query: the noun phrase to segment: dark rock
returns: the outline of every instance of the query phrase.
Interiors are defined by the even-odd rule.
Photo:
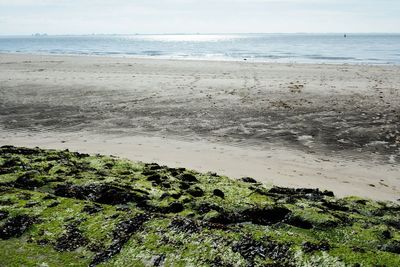
[[[250,177],[244,177],[238,180],[240,180],[240,181],[248,183],[258,183],[256,180]]]
[[[36,188],[40,187],[44,185],[44,182],[34,178],[40,173],[37,171],[28,171],[26,172],[17,178],[14,184],[15,187],[23,189],[32,190],[35,188]]]
[[[29,201],[31,202],[26,203],[24,207],[27,208],[29,208],[39,205],[39,202],[33,201]]]
[[[144,223],[150,219],[150,216],[146,214],[140,214],[133,218],[123,221],[117,225],[113,232],[113,243],[106,249],[96,254],[96,255],[90,264],[90,266],[94,266],[107,260],[113,256],[119,253],[125,243],[129,240],[132,235],[141,228]]]
[[[54,172],[56,174],[65,174],[67,171],[63,169],[59,169]]]
[[[170,197],[170,194],[165,192],[166,193],[164,193],[160,196],[160,200],[162,200],[168,197]]]
[[[158,170],[163,168],[156,163],[147,163],[149,164],[145,164],[145,167],[149,169],[150,170]]]
[[[95,172],[97,176],[105,177],[109,175],[109,172],[106,170],[98,170]],[[78,171],[76,168],[75,170],[71,168],[72,169],[68,171],[67,175],[69,176],[73,176],[77,174],[78,172]]]
[[[60,203],[59,201],[55,201],[51,203],[46,207],[50,208],[58,206]]]
[[[247,220],[252,222],[255,224],[265,225],[269,225],[277,223],[282,221],[292,212],[288,209],[283,207],[271,207],[269,208],[256,208],[245,210],[242,214],[243,217]]]
[[[7,200],[0,200],[0,205],[3,206],[10,206],[14,204],[14,202],[9,199],[5,199]]]
[[[329,210],[338,211],[349,211],[349,208],[342,203],[336,202],[327,201],[323,201],[323,205],[329,209]]]
[[[331,191],[326,190],[322,192],[322,195],[330,197],[335,197],[334,193]]]
[[[386,225],[396,228],[396,229],[400,230],[400,219],[393,219],[395,218],[386,220]]]
[[[224,198],[225,196],[224,192],[219,189],[215,189],[213,192],[213,195],[221,198]]]
[[[377,208],[379,209],[373,210],[371,211],[372,215],[382,217],[380,216],[385,216],[383,215],[387,214],[387,210],[381,208]]]
[[[355,219],[349,216],[348,217],[348,213],[332,213],[331,215],[340,220],[340,224],[344,226],[345,225],[350,226],[354,223]]]
[[[162,180],[160,175],[156,173],[157,174],[153,174],[148,177],[147,178],[148,181],[152,181],[156,183],[157,185],[161,183],[162,181]]]
[[[4,153],[4,154],[8,153],[12,154],[29,155],[39,154],[41,151],[40,149],[36,148],[33,149],[20,147],[8,146],[2,146],[0,149],[0,153]]]
[[[55,200],[58,198],[54,195],[52,194],[48,194],[41,199],[46,200]]]
[[[189,184],[185,182],[181,182],[180,186],[179,187],[180,189],[185,190],[189,189],[190,188],[190,184]]]
[[[254,185],[250,186],[249,185],[249,189],[255,191],[253,192],[261,195],[269,196],[269,192],[265,187],[257,185],[258,186],[252,186]]]
[[[118,213],[116,213],[110,216],[111,219],[115,219],[119,217],[121,215]]]
[[[364,248],[356,247],[352,247],[352,251],[359,253],[366,253],[366,250]]]
[[[183,204],[182,204],[178,202],[175,202],[171,203],[169,207],[164,210],[168,213],[178,213],[184,210],[184,208]]]
[[[0,170],[0,175],[12,173],[14,172],[14,168],[9,168],[1,167]]]
[[[304,252],[308,253],[316,251],[327,251],[331,249],[331,247],[328,242],[324,241],[319,243],[304,242],[302,243],[302,247]]]
[[[81,186],[69,184],[62,184],[56,186],[54,193],[59,196],[94,201],[99,203],[112,205],[125,204],[129,202],[134,202],[138,203],[146,201],[148,197],[140,192],[135,191],[106,184],[93,184],[85,186]]]
[[[218,215],[216,216],[214,216],[208,219],[208,222],[216,224],[228,225],[229,224],[239,223],[247,221],[246,218],[245,218],[238,213],[232,212],[228,212],[222,209],[218,211]]]
[[[361,199],[360,200],[356,200],[355,203],[363,205],[366,205],[367,201],[368,200]]]
[[[115,164],[114,162],[108,162],[104,164],[104,167],[107,169],[112,169]]]
[[[42,246],[47,245],[51,242],[47,239],[44,238],[42,239],[37,240],[36,244],[37,242],[37,244]]]
[[[94,214],[99,212],[103,210],[103,209],[100,205],[96,204],[92,204],[94,205],[85,205],[83,209],[82,208],[82,212],[85,212],[89,214]]]
[[[244,258],[251,264],[255,263],[254,262],[255,257],[258,256],[264,259],[267,257],[267,248],[261,243],[249,238],[244,239],[238,242],[233,245],[232,250],[235,252],[239,252],[242,256]]]
[[[46,159],[49,161],[58,161],[62,158],[58,155],[54,154],[55,155],[48,155]]]
[[[283,207],[270,207],[268,208],[253,208],[247,209],[243,211],[233,212],[227,212],[221,209],[219,211],[218,209],[219,215],[214,217],[209,220],[213,223],[224,224],[231,224],[247,222],[251,222],[255,224],[264,225],[271,225],[279,222],[283,222],[291,211]]]
[[[100,253],[100,252],[105,250],[105,246],[102,244],[98,242],[94,243],[93,242],[87,245],[87,246],[89,250],[96,253]]]
[[[166,256],[164,255],[156,255],[158,256],[154,256],[151,260],[152,264],[152,266],[156,267],[160,266],[164,266],[164,262],[166,258]]]
[[[77,227],[77,223],[72,223],[66,227],[66,233],[56,240],[55,249],[59,251],[72,251],[80,247],[85,246],[88,242],[88,240],[83,236],[81,232]]]
[[[293,202],[294,197],[295,198],[300,199],[306,199],[314,201],[320,201],[324,199],[324,197],[332,197],[334,196],[333,192],[329,191],[320,191],[319,189],[299,188],[295,189],[295,188],[273,187],[268,191],[267,195],[273,197],[281,199],[284,198],[291,197]]]
[[[174,218],[168,227],[178,232],[192,233],[196,233],[200,232],[201,228],[199,224],[195,221],[190,219],[184,218]]]
[[[299,216],[289,216],[289,218],[284,222],[290,225],[304,229],[309,229],[313,228],[313,227],[312,223],[303,218]]]
[[[211,260],[207,260],[206,263],[211,267],[234,267],[235,265],[228,263],[224,262],[224,260],[219,256],[217,256]]]
[[[275,261],[275,264],[279,264],[276,266],[292,266],[288,260],[290,257],[290,250],[288,246],[283,244],[278,243],[273,241],[267,240],[265,242],[257,241],[253,239],[247,237],[237,242],[232,246],[232,250],[241,254],[242,257],[247,260],[250,266],[254,266],[255,259],[257,256],[263,259],[271,259]]]
[[[394,240],[392,240],[386,244],[379,247],[380,250],[392,253],[399,254],[400,254],[400,241]]]
[[[282,202],[283,203],[290,204],[294,204],[299,200],[295,197],[291,196],[286,196],[288,197],[284,197],[280,199]]]
[[[217,205],[209,203],[201,203],[198,207],[194,208],[198,211],[199,214],[205,214],[213,210],[218,211],[218,212],[223,211],[223,209]]]
[[[18,158],[10,158],[8,159],[7,159],[3,162],[1,170],[6,170],[4,169],[9,168],[6,172],[2,172],[2,174],[7,173],[12,171],[12,167],[16,167],[22,164],[21,160]]]
[[[180,173],[173,168],[169,168],[168,170],[172,176],[178,176]]]
[[[294,195],[296,194],[296,190],[295,188],[291,188],[283,187],[274,186],[268,191],[270,194],[274,194],[289,195]]]
[[[215,223],[208,221],[203,221],[205,220],[201,221],[200,220],[200,224],[203,228],[207,228],[212,230],[216,229],[217,230],[221,230],[225,231],[229,229],[229,226],[222,224]]]
[[[2,220],[8,217],[9,212],[7,211],[0,211],[0,220]]]
[[[170,197],[173,197],[175,199],[179,199],[182,195],[182,193],[175,193],[170,195],[172,196]]]
[[[185,182],[190,183],[194,183],[198,182],[198,179],[192,174],[188,173],[184,173],[178,177],[180,178],[180,179]]]
[[[182,203],[178,202],[173,202],[167,206],[162,206],[154,205],[148,202],[140,202],[142,203],[137,203],[139,208],[146,211],[150,213],[159,213],[163,214],[170,213],[178,213],[184,210],[184,206]]]
[[[381,234],[382,238],[387,239],[391,239],[392,237],[392,233],[388,230],[383,230]]]
[[[129,212],[131,209],[130,210],[129,206],[123,205],[121,206],[119,206],[115,209],[118,211]]]
[[[157,174],[157,172],[152,170],[146,169],[142,171],[142,174],[146,176],[150,176],[156,174]]]
[[[189,198],[184,198],[184,200],[183,198],[181,202],[184,204],[191,203],[193,200]]]
[[[167,182],[163,182],[162,184],[162,188],[163,187],[168,189],[172,187],[171,186],[170,183]]]
[[[28,216],[26,215],[17,215],[17,216],[10,218],[1,226],[0,227],[0,239],[9,239],[13,237],[19,237],[31,226],[35,223],[36,219]]]
[[[204,196],[204,192],[201,188],[197,187],[196,187],[189,189],[187,192],[194,197],[200,197]]]
[[[169,171],[171,175],[175,177],[183,173],[186,169],[184,168],[167,168],[168,172]]]
[[[90,157],[90,155],[85,153],[74,152],[74,154],[73,152],[74,156],[78,157],[80,159]],[[111,163],[106,163],[109,164]]]
[[[124,189],[119,188],[115,187],[103,187],[100,191],[98,196],[96,200],[94,201],[101,203],[113,205],[124,204],[133,201],[138,200],[140,201],[144,199],[142,198],[138,199],[140,198],[135,194],[133,194]]]
[[[396,205],[391,206],[391,205],[389,206],[385,203],[381,203],[377,202],[382,205],[381,206],[381,207],[377,209],[372,211],[372,214],[376,216],[384,216],[384,215],[392,213],[396,214],[400,214],[400,206]]]

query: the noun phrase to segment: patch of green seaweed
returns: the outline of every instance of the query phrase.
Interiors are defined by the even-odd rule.
[[[23,148],[3,145],[0,149],[0,266],[237,266],[400,266],[400,207],[394,203],[380,202],[354,197],[336,199],[332,192],[315,189],[296,189],[266,186],[250,178],[234,180],[211,173],[200,173],[182,168],[170,168],[153,163],[149,164],[125,160],[107,156],[81,154],[76,152]]]

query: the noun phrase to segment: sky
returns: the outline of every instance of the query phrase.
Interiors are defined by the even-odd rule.
[[[377,32],[383,32],[387,33],[400,32],[400,0],[394,0],[79,0],[78,0],[0,0],[0,35],[21,35],[37,33],[58,34],[123,34],[146,33],[253,33],[334,32],[341,33],[360,32],[364,33]]]

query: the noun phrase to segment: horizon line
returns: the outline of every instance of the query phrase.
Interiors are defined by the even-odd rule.
[[[105,35],[113,36],[118,35],[211,35],[234,34],[291,34],[348,34],[400,34],[400,32],[340,32],[334,31],[336,32],[179,32],[173,33],[175,32],[163,33],[80,33],[82,34],[74,33],[63,33],[51,34],[44,32],[38,32],[27,34],[4,34],[0,33],[0,36],[39,36],[43,37],[48,36],[82,36]]]

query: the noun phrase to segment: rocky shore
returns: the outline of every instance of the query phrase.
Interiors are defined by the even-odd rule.
[[[400,266],[400,206],[391,202],[378,202],[358,197],[336,198],[333,192],[304,188],[296,189],[264,185],[249,177],[233,180],[215,173],[201,173],[183,168],[171,168],[153,163],[134,162],[110,156],[83,154],[66,150],[47,150],[8,146],[2,146],[0,150],[0,266],[7,266],[252,266]]]

